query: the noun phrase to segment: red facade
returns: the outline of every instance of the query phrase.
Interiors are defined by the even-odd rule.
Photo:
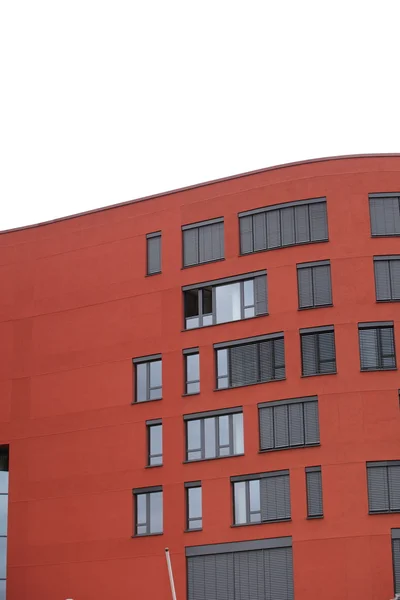
[[[129,598],[171,599],[164,550],[170,547],[178,600],[187,598],[185,547],[292,535],[295,600],[362,598],[366,600],[388,600],[394,596],[391,529],[400,527],[400,514],[369,515],[365,462],[400,460],[399,376],[397,371],[361,372],[357,323],[394,321],[395,340],[400,348],[400,304],[376,302],[373,256],[400,254],[400,237],[371,237],[368,194],[400,191],[400,156],[375,156],[324,160],[280,167],[199,186],[0,235],[0,444],[10,445],[10,470],[7,584],[7,600],[123,600]],[[327,199],[329,240],[240,256],[238,212],[320,196]],[[182,286],[266,269],[268,276],[268,316],[184,331]],[[284,331],[286,380],[215,392],[215,343]],[[258,403],[305,396],[318,396],[321,446],[259,453]],[[231,476],[279,470],[290,470],[291,521],[233,528]],[[245,455],[223,459],[186,463],[183,415],[243,405]],[[182,225],[224,217],[225,260],[182,269]],[[302,378],[299,328],[335,325],[337,374]],[[328,259],[331,265],[333,307],[298,311],[296,264]],[[164,535],[134,538],[132,488],[163,485]],[[161,353],[163,365],[163,400],[135,404],[132,358]],[[324,519],[307,520],[305,466],[322,466]],[[185,482],[201,480],[203,493],[203,531],[185,532]],[[183,349],[199,346],[201,394],[183,397]],[[163,422],[163,467],[147,468],[146,420],[161,418]],[[162,274],[146,277],[146,233],[162,231]]]

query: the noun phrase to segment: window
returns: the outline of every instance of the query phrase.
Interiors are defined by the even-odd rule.
[[[213,345],[216,352],[217,389],[222,389],[242,386],[284,379],[285,375],[284,340],[282,332],[263,336]]]
[[[190,349],[183,350],[185,365],[185,394],[189,395],[192,394],[196,394],[200,392],[200,373],[199,348],[192,348]]]
[[[300,330],[302,362],[302,376],[308,376],[336,373],[336,358],[335,349],[334,330],[333,326],[304,329]]]
[[[299,308],[313,308],[332,305],[331,273],[329,260],[317,262],[298,264],[297,267],[299,304]]]
[[[286,520],[290,520],[291,516],[290,499],[289,471],[277,471],[273,472],[246,476],[232,477],[234,500],[234,524],[237,525]]]
[[[400,594],[400,529],[392,529],[392,548],[393,558],[394,578],[395,594]]]
[[[398,256],[386,256],[374,257],[374,267],[375,279],[376,299],[378,301],[400,301],[400,255]]]
[[[294,245],[328,240],[327,214],[325,197],[312,200],[292,202],[244,212],[239,214],[241,255],[265,250],[269,250]]]
[[[161,355],[154,355],[146,357],[133,359],[135,367],[136,381],[135,394],[135,401],[138,402],[161,399],[162,397],[162,364]]]
[[[202,489],[200,480],[193,482],[185,483],[186,497],[186,516],[187,520],[186,525],[187,530],[202,530]]]
[[[147,274],[150,275],[161,273],[161,232],[151,233],[146,235],[147,245]]]
[[[376,323],[358,323],[359,335],[360,353],[361,371],[370,371],[390,369],[396,369],[396,364],[393,322],[380,322]]]
[[[260,450],[275,450],[308,446],[316,445],[320,444],[318,401],[316,397],[308,397],[279,401],[269,402],[258,405],[259,411],[260,441]]]
[[[319,518],[323,517],[322,481],[321,468],[319,465],[315,467],[306,467],[305,471],[306,475],[307,508],[307,518]]]
[[[162,444],[162,421],[163,420],[159,419],[152,420],[146,421],[148,442],[148,466],[158,466],[162,465],[163,461]]]
[[[371,232],[372,236],[393,236],[400,235],[400,193],[396,194],[370,194],[369,197],[370,208],[371,228]]]
[[[385,461],[381,462],[367,462],[368,495],[369,509],[369,513],[383,513],[400,512],[400,461]]]
[[[266,270],[255,273],[248,273],[244,275],[227,278],[184,287],[185,328],[189,329],[240,320],[257,316],[267,314],[267,283]]]
[[[135,536],[158,534],[163,533],[163,494],[161,485],[149,488],[138,488],[133,490],[135,505]]]
[[[194,414],[183,416],[186,423],[186,460],[191,461],[202,460],[244,454],[243,420],[242,407],[238,408],[224,409],[225,410]]]
[[[8,512],[8,499],[9,477],[9,456],[8,447],[0,447],[0,599],[6,599],[6,582],[7,560],[7,534]]]
[[[203,222],[182,226],[183,236],[183,263],[184,267],[192,266],[217,260],[224,259],[224,225],[223,218],[219,218]]]

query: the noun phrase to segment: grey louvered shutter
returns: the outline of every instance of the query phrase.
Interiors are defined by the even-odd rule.
[[[290,447],[298,446],[302,446],[305,442],[304,437],[304,430],[303,407],[303,403],[299,402],[297,403],[293,403],[288,405],[289,428],[289,443]]]
[[[265,213],[258,213],[253,216],[254,247],[254,251],[264,250],[267,248],[266,225],[266,220]]]
[[[264,584],[263,561],[263,550],[258,551],[245,551],[234,553],[235,594],[233,600],[264,600]],[[219,600],[219,596],[214,599]]]
[[[212,260],[215,260],[224,258],[224,222],[220,222],[215,224],[211,225],[212,252],[212,256],[213,256]]]
[[[196,557],[188,557],[187,561],[188,571],[188,600],[207,600],[205,585],[204,562],[204,556],[198,556]]]
[[[274,379],[278,379],[277,380],[285,378],[285,366],[284,343],[284,337],[280,338],[273,339],[274,361]]]
[[[361,370],[377,369],[379,368],[378,361],[378,339],[377,330],[374,328],[367,329],[359,329],[360,355]]]
[[[216,598],[216,555],[204,555],[204,562],[205,598]]]
[[[310,235],[311,241],[318,241],[327,240],[328,238],[327,219],[326,202],[321,202],[319,203],[313,203],[309,205],[310,231]]]
[[[322,482],[321,469],[311,468],[310,470],[306,469],[306,480],[307,502],[307,517],[318,517],[323,516]]]
[[[395,593],[400,593],[400,539],[392,539],[393,561],[394,574],[395,588]]]
[[[265,575],[266,583],[266,600],[293,600],[294,595],[293,588],[293,575],[292,552],[292,548],[276,548],[278,549],[264,550],[265,554],[268,554],[268,561],[264,555],[264,564],[268,564],[268,570]]]
[[[389,502],[391,511],[400,511],[400,466],[396,465],[389,465],[388,468],[389,492]]]
[[[269,521],[286,519],[290,519],[291,515],[290,504],[290,496],[289,475],[279,475],[262,478],[260,481],[261,507],[262,521]]]
[[[280,223],[280,219],[279,210],[272,210],[266,212],[267,230],[267,239],[268,249],[277,248],[281,246]]]
[[[391,296],[391,300],[400,300],[400,259],[391,259],[390,262]]]
[[[323,332],[318,334],[319,358],[319,373],[332,373],[336,372],[336,364],[335,349],[334,334],[333,330],[328,332]]]
[[[183,231],[183,241],[184,266],[189,266],[198,264],[199,260],[198,234],[198,228],[191,228]]]
[[[151,275],[152,274],[161,273],[161,235],[156,236],[147,238],[147,274]]]
[[[202,263],[220,259],[224,257],[224,223],[214,223],[212,224],[199,227],[199,262]]]
[[[288,416],[288,409],[287,405],[283,404],[282,406],[273,406],[274,430],[274,435],[275,441],[274,448],[284,448],[289,446],[289,439]]]
[[[224,553],[215,555],[216,581],[216,594],[215,598],[222,600],[235,600],[234,587],[234,553]]]
[[[376,295],[376,300],[391,300],[391,286],[390,281],[389,260],[378,260],[374,262],[375,281]]]
[[[240,248],[241,254],[253,253],[253,219],[251,215],[250,216],[239,217],[240,235]]]
[[[303,410],[304,412],[305,442],[307,444],[318,444],[320,441],[319,423],[318,404],[317,400],[311,401],[304,402]]]
[[[273,351],[273,340],[267,340],[259,343],[260,353],[260,376],[261,382],[266,382],[272,380],[274,375],[274,369],[273,358],[274,360]]]
[[[298,281],[299,303],[299,308],[308,308],[314,306],[313,295],[312,268],[310,267],[306,267],[297,269]]]
[[[315,340],[316,334],[301,334],[301,340],[302,362],[302,374],[305,376],[309,375],[313,375],[317,373],[317,366],[316,347]]]
[[[293,245],[295,242],[294,212],[293,206],[288,208],[281,208],[281,222],[282,242],[282,246]]]
[[[382,198],[371,198],[370,201],[371,232],[372,235],[385,235],[386,231],[385,225],[384,210],[384,204],[385,200]]]
[[[396,365],[395,355],[394,340],[394,331],[392,327],[379,328],[379,341],[381,350],[382,360],[382,368],[394,368]]]
[[[258,379],[258,344],[244,344],[246,345],[234,346],[229,349],[230,358],[231,382],[232,387],[254,384]]]
[[[297,244],[302,243],[309,242],[310,238],[309,226],[308,211],[308,205],[301,205],[296,207],[295,208],[295,240]]]
[[[330,265],[323,265],[319,266],[313,267],[313,276],[314,300],[315,306],[321,306],[333,304],[332,303],[331,276]]]
[[[397,197],[387,198],[370,198],[371,229],[372,235],[379,235],[383,236],[388,235],[396,235],[400,233],[400,219],[399,198]]]
[[[255,308],[256,315],[261,315],[267,313],[267,279],[266,275],[254,277]]]
[[[259,409],[260,433],[260,445],[262,450],[265,450],[274,448],[274,427],[273,423],[274,415],[274,407],[267,407]]]
[[[389,492],[388,487],[387,466],[375,466],[373,467],[367,467],[368,490],[369,512],[389,512]]]

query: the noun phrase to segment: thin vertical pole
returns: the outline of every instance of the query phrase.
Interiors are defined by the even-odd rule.
[[[165,552],[167,564],[170,583],[172,598],[172,600],[177,600],[174,582],[173,574],[170,555],[169,550],[168,548],[165,548]]]

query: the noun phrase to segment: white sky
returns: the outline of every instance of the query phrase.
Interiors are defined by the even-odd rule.
[[[113,1],[63,0],[0,0],[0,230],[29,224],[237,173],[291,161],[341,154],[400,151],[400,46],[399,41],[400,1],[396,0],[364,1],[207,0]]]

